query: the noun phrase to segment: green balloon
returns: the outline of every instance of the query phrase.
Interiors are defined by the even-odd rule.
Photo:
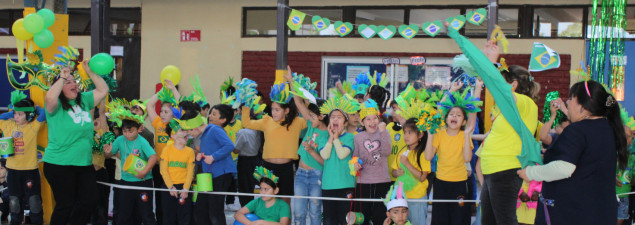
[[[32,14],[27,15],[24,19],[24,26],[27,31],[33,34],[37,34],[41,32],[44,28],[44,21],[42,17],[40,15],[32,13]]]
[[[33,37],[33,39],[36,45],[40,48],[44,49],[49,47],[53,44],[54,40],[54,37],[52,32],[47,29],[45,29],[39,33],[35,34]]]
[[[114,61],[113,57],[106,53],[98,53],[91,58],[89,62],[89,67],[92,71],[98,75],[107,75],[111,73],[113,71],[114,67]]]
[[[40,10],[37,13],[37,15],[41,16],[41,17],[43,20],[45,29],[50,27],[55,21],[55,14],[50,10],[45,8]]]

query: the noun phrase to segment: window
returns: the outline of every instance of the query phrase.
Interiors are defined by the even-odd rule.
[[[382,25],[392,25],[396,27],[400,26],[400,25],[404,24],[404,9],[356,9],[356,15],[355,24]]]
[[[519,33],[519,27],[518,23],[519,19],[519,10],[516,8],[499,8],[498,13],[498,25],[500,26],[507,37],[517,37]],[[465,29],[465,34],[469,36],[474,36],[483,37],[487,36],[487,27],[488,21],[486,20],[480,25],[476,25],[466,22]],[[467,9],[466,13],[467,12],[473,11],[477,9]]]
[[[335,31],[333,23],[336,21],[342,21],[343,9],[313,9],[301,10],[301,11],[307,14],[303,22],[302,26],[299,30],[295,31],[295,35],[300,36],[334,36],[339,35]],[[323,18],[328,18],[331,22],[330,26],[326,29],[321,31],[317,31],[312,23],[312,16],[319,16]]]
[[[15,20],[16,20],[23,17],[22,14],[22,10],[18,9],[3,9],[5,10],[0,10],[0,36],[7,36],[11,35],[10,30]]]
[[[533,37],[582,37],[583,15],[583,8],[535,8],[533,18]]]
[[[275,8],[273,9],[251,9],[245,11],[245,30],[244,32],[245,36],[264,36],[268,35],[272,36],[277,34],[277,29],[276,31],[277,12]]]
[[[410,12],[410,24],[416,24],[420,26],[427,22],[433,22],[437,20],[444,22],[451,15],[455,16],[460,14],[460,9],[411,9]],[[416,36],[428,36],[422,29]],[[447,34],[444,27],[439,34]]]

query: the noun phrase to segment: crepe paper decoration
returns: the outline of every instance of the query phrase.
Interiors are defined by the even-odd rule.
[[[424,32],[429,35],[429,36],[434,37],[441,31],[443,24],[440,20],[435,20],[437,21],[423,23],[422,27]]]
[[[559,54],[547,46],[542,43],[534,42],[534,44],[530,59],[529,68],[528,68],[530,72],[544,71],[549,69],[560,68],[560,58]]]
[[[466,17],[468,22],[469,22],[475,25],[481,25],[485,20],[487,16],[487,10],[483,8],[476,9],[478,10],[468,12]]]
[[[389,26],[378,26],[376,30],[378,36],[384,40],[387,40],[391,38],[395,35],[397,30],[395,26],[391,25],[387,25]]]
[[[317,31],[319,32],[328,28],[331,24],[330,20],[327,18],[323,18],[317,15],[316,15],[312,17],[312,23]]]
[[[616,64],[612,62],[607,62],[607,56],[614,57],[620,57],[624,56],[625,48],[625,32],[621,32],[627,29],[627,23],[626,12],[627,2],[624,0],[604,0],[606,1],[593,0],[593,5],[591,13],[591,31],[589,45],[589,50],[587,54],[587,61],[591,69],[588,70],[592,78],[602,84],[608,85],[610,90],[617,87],[623,88],[624,74],[619,71],[615,71]],[[605,74],[609,76],[607,80]]]
[[[232,106],[235,109],[239,108],[240,106],[244,104],[246,106],[251,108],[253,104],[253,98],[257,97],[257,93],[256,86],[257,88],[257,83],[252,80],[245,78],[242,79],[237,85],[236,91],[233,96],[235,97],[235,100]]]
[[[492,33],[491,37],[494,42],[497,42],[503,46],[503,53],[507,53],[508,51],[509,42],[506,37],[500,26],[496,25],[495,24],[495,28],[492,32]]]
[[[430,106],[426,106],[426,108],[425,109],[421,111],[421,115],[417,121],[416,125],[419,131],[422,132],[428,131],[432,134],[434,134],[438,132],[441,128],[445,126],[445,122],[444,118],[437,110]]]
[[[106,145],[113,143],[116,138],[116,135],[112,132],[108,132],[104,133],[100,138],[97,134],[97,132],[96,131],[94,137],[93,152],[99,153],[103,153],[103,146]]]
[[[290,90],[289,92],[289,87],[288,83],[281,83],[279,84],[275,84],[271,87],[270,98],[272,102],[275,102],[281,104],[288,104],[292,97]]]
[[[557,99],[560,97],[558,91],[552,91],[547,94],[545,98],[545,104],[543,108],[543,115],[544,115],[543,119],[543,123],[545,123],[550,120],[551,114],[550,106],[551,106],[552,101]],[[564,117],[566,117],[562,111],[558,110],[557,109],[557,114],[551,129],[553,129],[559,124]]]
[[[259,180],[263,178],[267,178],[274,182],[274,183],[278,183],[278,179],[280,179],[269,170],[261,166],[257,166],[255,169],[254,173],[253,175],[255,179],[259,181]]]
[[[439,109],[441,110],[443,115],[446,115],[452,108],[457,107],[461,108],[467,113],[474,113],[482,111],[478,106],[482,106],[483,102],[477,99],[469,93],[469,89],[466,89],[462,92],[455,91],[453,94],[448,95],[444,102],[438,102]]]
[[[347,35],[352,32],[353,28],[353,24],[349,23],[351,22],[346,22],[338,21],[334,23],[335,29],[336,32],[342,37]]]
[[[290,30],[296,31],[296,30],[300,29],[303,23],[304,17],[305,19],[306,14],[298,10],[294,9],[293,8],[290,14],[287,22],[287,26],[288,26]]]
[[[419,181],[410,171],[403,163],[399,162],[399,166],[404,172],[404,174],[400,176],[396,179],[396,183],[398,182],[402,182],[403,184],[403,191],[409,191],[411,190],[418,185]],[[401,157],[407,157],[407,152],[405,156],[404,155],[398,156]]]
[[[522,147],[521,154],[518,158],[523,168],[529,165],[543,164],[539,143],[536,142],[532,132],[526,127],[519,114],[511,89],[511,85],[506,82],[501,74],[488,58],[472,43],[466,38],[458,33],[456,30],[450,29],[448,33],[450,37],[454,39],[482,79],[484,83],[488,88],[494,99],[497,104],[498,108],[509,123],[520,136],[522,143]]]
[[[359,176],[359,173],[356,169],[355,171],[355,166],[354,166],[356,163],[362,165],[363,163],[363,161],[359,158],[357,156],[353,156],[348,162],[349,169],[350,171],[350,175],[355,176]]]
[[[446,20],[449,24],[448,28],[451,29],[457,30],[457,31],[461,29],[465,24],[466,19],[465,16],[461,15],[459,15],[457,16],[446,19]]]
[[[416,36],[419,30],[419,26],[417,25],[412,24],[410,25],[401,25],[399,28],[399,34],[403,37],[407,39],[410,39]]]
[[[376,29],[377,31],[377,26],[373,25],[369,25],[363,24],[358,26],[358,33],[363,37],[366,39],[369,39],[373,37],[377,34]]]

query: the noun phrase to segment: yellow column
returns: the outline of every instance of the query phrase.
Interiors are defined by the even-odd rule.
[[[285,82],[285,80],[283,76],[286,75],[287,71],[288,70],[276,70],[275,75],[275,82],[273,83],[281,83]]]

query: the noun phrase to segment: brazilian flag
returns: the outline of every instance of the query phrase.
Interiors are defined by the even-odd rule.
[[[300,11],[293,9],[290,14],[287,24],[289,28],[290,29],[294,31],[298,30],[302,26],[304,18],[305,18],[306,14]]]
[[[530,59],[529,67],[529,71],[533,72],[540,71],[557,68],[560,66],[560,59],[559,54],[550,48],[543,44],[535,41]]]

